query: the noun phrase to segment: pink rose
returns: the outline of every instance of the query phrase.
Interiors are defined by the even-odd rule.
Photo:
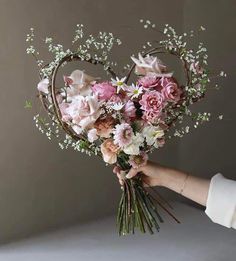
[[[180,98],[182,91],[179,87],[175,79],[173,78],[163,78],[161,79],[162,87],[162,93],[164,97],[167,101],[173,102],[177,102],[181,99]]]
[[[97,95],[100,100],[104,100],[106,101],[108,100],[115,94],[116,90],[114,86],[110,83],[108,82],[104,82],[100,83],[97,83],[92,86],[92,91]]]
[[[160,114],[152,111],[144,111],[143,114],[142,119],[147,122],[154,123],[158,122],[160,118]]]
[[[149,91],[151,92],[147,92],[143,95],[142,96],[141,100],[139,102],[141,106],[141,109],[145,111],[150,112],[156,115],[156,116],[160,115],[161,112],[164,106],[164,98],[162,94],[160,92],[156,91]]]
[[[81,96],[77,96],[69,105],[69,107],[64,111],[72,118],[72,122],[77,125],[83,129],[84,129],[94,124],[96,120],[97,120],[101,113],[100,104],[98,100],[97,96],[86,96],[88,97]]]
[[[153,75],[146,75],[148,76],[141,77],[138,81],[139,84],[144,88],[158,88],[160,85],[160,79],[162,78],[158,77],[157,77]]]
[[[119,150],[119,147],[116,145],[114,143],[112,139],[106,139],[101,145],[101,150],[103,158],[104,161],[109,164],[113,164],[116,163],[117,159],[117,154]]]

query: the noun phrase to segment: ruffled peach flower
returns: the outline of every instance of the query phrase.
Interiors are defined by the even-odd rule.
[[[106,139],[101,145],[101,151],[103,156],[103,160],[107,163],[109,164],[113,164],[116,163],[117,159],[117,154],[119,150],[119,149],[118,145],[115,145],[112,139]]]
[[[94,127],[96,130],[97,128],[97,135],[104,138],[109,138],[111,133],[112,133],[113,129],[115,125],[115,119],[113,117],[109,116],[108,117],[101,119],[99,119],[95,122]]]

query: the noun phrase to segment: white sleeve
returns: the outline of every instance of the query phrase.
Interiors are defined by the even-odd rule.
[[[232,227],[236,229],[236,181],[227,179],[221,174],[217,174],[212,177],[210,184],[208,195],[205,212],[213,222],[220,224],[229,228]]]

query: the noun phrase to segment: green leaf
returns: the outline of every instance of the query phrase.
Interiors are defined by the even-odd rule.
[[[26,99],[24,107],[26,109],[31,109],[32,107],[32,102],[31,101],[27,101]]]

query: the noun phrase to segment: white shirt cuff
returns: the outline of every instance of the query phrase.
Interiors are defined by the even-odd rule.
[[[236,228],[236,181],[231,180],[225,178],[222,174],[217,174],[212,177],[210,184],[208,195],[205,212],[213,222],[220,224],[229,228],[231,227]]]

